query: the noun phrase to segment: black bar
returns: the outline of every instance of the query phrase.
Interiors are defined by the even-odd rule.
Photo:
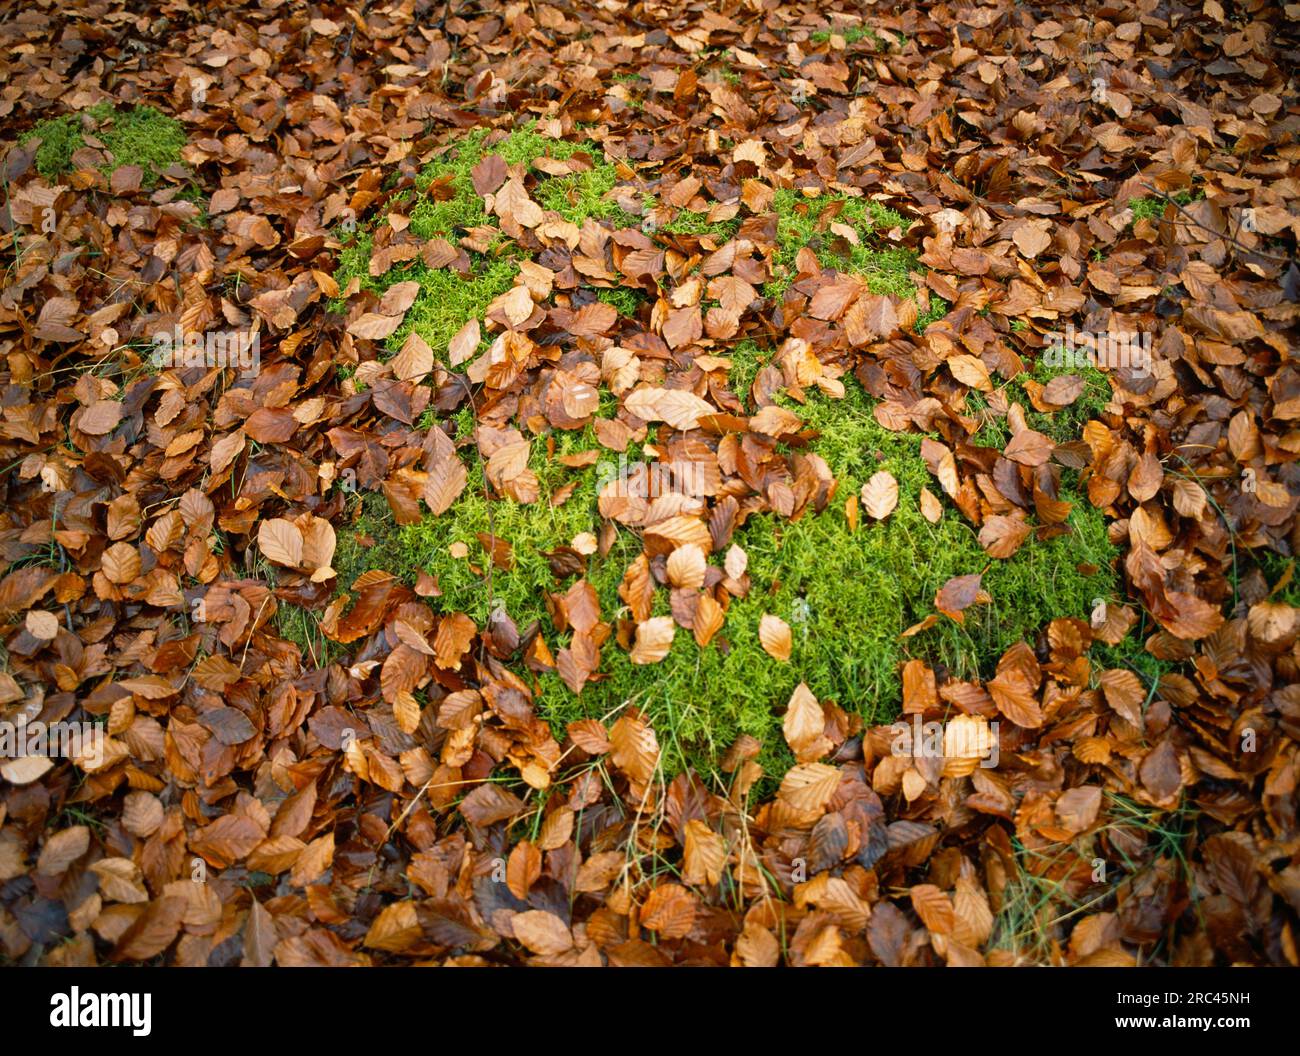
[[[720,1044],[751,1036],[760,1040],[779,1024],[861,1039],[892,1029],[929,1043],[996,1037],[1004,1030],[1037,1042],[1082,1038],[1142,1041],[1209,1039],[1216,1043],[1285,1036],[1296,977],[1275,969],[890,969],[876,968],[844,973],[704,969],[697,971],[636,970],[642,979],[611,971],[580,970],[502,974],[502,970],[413,972],[394,969],[317,971],[264,969],[19,969],[0,973],[5,998],[6,1038],[44,1036],[55,1042],[99,1034],[130,1045],[193,1042],[223,1048],[288,1044],[369,1042],[427,1032],[443,1048],[457,1039],[504,1042],[512,1027],[536,1039],[623,1037],[634,1021],[639,1039],[677,1044],[688,1022],[694,1050],[714,1031]],[[133,1026],[54,1026],[67,1007],[75,987],[85,1015],[87,994],[149,994],[148,1034],[137,1035]],[[111,1013],[127,1004],[94,1000],[94,1009]]]

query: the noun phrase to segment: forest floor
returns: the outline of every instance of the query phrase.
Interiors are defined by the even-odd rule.
[[[1297,7],[1120,1],[1088,14],[1057,4],[542,3],[158,4],[37,2],[0,15],[3,205],[0,220],[0,962],[30,964],[1299,965],[1300,589],[1294,577],[1300,480]]]

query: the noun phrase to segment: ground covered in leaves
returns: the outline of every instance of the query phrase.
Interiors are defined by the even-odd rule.
[[[1300,963],[1296,532],[1300,190],[1294,7],[1118,3],[1083,18],[1064,5],[648,4],[161,4],[148,14],[99,0],[74,9],[38,2],[0,20],[5,118],[0,456],[0,734],[33,723],[93,723],[102,751],[0,759],[0,961],[34,964],[1191,965]],[[253,362],[160,359],[158,334],[255,337]],[[1060,358],[1064,334],[1143,334],[1142,363]]]

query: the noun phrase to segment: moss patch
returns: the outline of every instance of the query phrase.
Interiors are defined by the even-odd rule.
[[[875,200],[836,193],[810,198],[790,188],[777,190],[771,207],[778,217],[776,250],[772,262],[774,277],[764,285],[763,295],[779,300],[797,276],[796,259],[800,248],[810,247],[822,268],[862,276],[873,293],[910,297],[917,292],[909,276],[917,267],[917,253],[905,248],[881,245],[881,233],[896,227],[906,231],[912,222]],[[665,235],[693,236],[721,247],[738,233],[742,219],[710,220],[708,212],[681,209],[660,228]],[[933,296],[927,323],[946,314],[947,305]],[[853,230],[852,237],[833,229],[831,225],[842,225]]]
[[[948,503],[937,526],[920,516],[919,488],[940,492],[920,457],[921,435],[887,432],[872,417],[873,401],[850,379],[848,399],[836,402],[819,397],[796,412],[823,434],[811,442],[841,483],[828,508],[793,522],[768,514],[751,517],[733,539],[748,555],[752,589],[746,598],[733,600],[718,638],[704,651],[679,627],[670,655],[660,664],[635,667],[612,641],[604,648],[601,671],[608,676],[574,696],[554,674],[540,678],[539,712],[559,729],[574,718],[604,715],[630,699],[649,713],[660,734],[670,772],[687,763],[709,772],[738,733],[749,733],[763,741],[766,767],[787,763],[779,715],[797,682],[874,721],[893,716],[901,699],[900,664],[912,655],[943,665],[960,678],[985,673],[1012,642],[1031,637],[1056,615],[1087,616],[1096,597],[1114,598],[1117,587],[1103,516],[1075,494],[1069,535],[1042,542],[1032,536],[1010,561],[991,560],[979,545],[976,531]],[[494,571],[490,601],[486,583],[487,554],[477,534],[489,532],[488,508],[476,473],[458,504],[441,517],[395,529],[381,498],[366,499],[355,532],[341,530],[336,564],[344,588],[365,568],[384,568],[410,582],[419,568],[436,575],[443,595],[436,604],[446,611],[465,611],[482,625],[494,603],[505,607],[522,629],[536,619],[553,651],[565,645],[546,613],[544,591],[563,591],[571,580],[557,581],[543,552],[568,543],[581,532],[598,530],[597,468],[569,471],[547,457],[538,441],[531,466],[543,482],[538,504],[491,503],[492,531],[512,545],[514,568]],[[904,640],[901,632],[934,612],[933,597],[950,577],[981,572],[993,603],[968,608],[964,626],[943,616],[936,626]],[[600,597],[604,619],[612,619],[622,605],[616,593],[625,568],[642,549],[634,533],[623,529],[606,559],[589,558],[588,577]],[[899,480],[900,504],[884,523],[863,521],[851,532],[844,505],[878,469],[887,469]],[[789,664],[772,660],[759,645],[758,625],[765,612],[779,616],[793,628],[794,650]],[[558,454],[595,447],[590,435],[557,433]],[[566,501],[553,508],[548,500],[571,479],[580,483]],[[655,615],[668,613],[668,592],[657,591]],[[463,543],[470,556],[453,558],[452,544]]]
[[[1166,200],[1158,196],[1151,196],[1129,199],[1128,208],[1133,212],[1129,227],[1141,219],[1157,220],[1162,219],[1166,208]],[[1196,200],[1204,197],[1204,190],[1182,191],[1170,195],[1171,199],[1179,205],[1185,206]]]
[[[707,213],[684,209],[676,214],[662,229],[667,234],[696,236],[702,238],[709,238],[714,244],[721,246],[731,239],[739,229],[741,221],[737,218],[719,221],[710,221]]]
[[[303,666],[312,669],[326,666],[342,653],[341,647],[327,637],[321,629],[319,614],[294,604],[279,602],[274,618],[276,631],[279,636],[295,644],[299,649]]]
[[[1041,359],[1001,388],[1008,401],[1019,403],[1025,411],[1026,422],[1032,428],[1045,434],[1059,444],[1079,440],[1087,422],[1100,416],[1111,399],[1112,389],[1106,373],[1087,363],[1068,366],[1051,366]],[[1083,381],[1083,392],[1070,406],[1055,411],[1041,412],[1033,409],[1026,381],[1044,386],[1055,377],[1070,374],[1077,376]],[[982,424],[974,440],[981,445],[1003,448],[1010,439],[1010,431],[1004,416],[995,415],[989,408],[987,396],[972,389],[967,398],[967,412],[982,418]]]
[[[599,288],[596,292],[597,299],[612,306],[621,315],[628,317],[636,317],[642,303],[646,303],[647,298],[639,292],[626,287]]]
[[[86,110],[42,121],[20,139],[24,144],[33,139],[41,140],[36,155],[36,170],[49,181],[71,172],[73,155],[87,145],[88,134],[103,144],[108,157],[99,170],[107,175],[123,165],[134,164],[143,168],[145,184],[152,185],[165,169],[180,162],[182,149],[188,139],[180,123],[151,106],[135,106],[119,111],[108,100]]]
[[[873,293],[910,297],[916,292],[909,276],[916,266],[916,253],[900,247],[880,247],[880,233],[896,227],[906,230],[911,224],[898,213],[871,199],[834,194],[810,199],[790,188],[776,191],[773,207],[778,217],[778,234],[773,279],[765,285],[764,294],[779,300],[797,274],[796,258],[801,247],[812,249],[822,267],[862,276]],[[853,237],[833,230],[832,225],[843,225],[855,232]]]
[[[780,731],[782,710],[798,682],[871,721],[891,717],[901,703],[901,663],[917,656],[967,679],[986,673],[1011,643],[1033,637],[1053,616],[1087,616],[1097,597],[1115,597],[1114,555],[1101,514],[1074,493],[1074,473],[1062,473],[1062,497],[1074,500],[1067,536],[1028,540],[1010,561],[991,560],[979,546],[977,531],[948,503],[938,525],[920,515],[919,489],[940,493],[920,454],[922,436],[886,431],[873,417],[874,402],[850,376],[846,400],[833,401],[814,393],[808,406],[788,405],[806,421],[808,447],[825,459],[840,484],[827,508],[792,521],[769,513],[753,516],[736,530],[734,542],[748,554],[749,595],[731,601],[722,631],[705,650],[681,627],[663,662],[637,667],[613,640],[605,643],[598,677],[575,696],[554,673],[537,677],[539,712],[559,733],[576,718],[607,715],[631,700],[648,713],[659,733],[669,772],[689,764],[707,773],[740,732],[759,738],[767,771],[778,774],[789,761]],[[472,442],[473,416],[468,406],[456,415],[454,435],[464,451],[471,481],[457,503],[442,516],[397,528],[382,497],[369,495],[354,510],[354,523],[339,530],[335,564],[344,590],[366,569],[382,568],[411,583],[421,570],[438,577],[440,611],[463,611],[483,627],[494,610],[505,609],[523,633],[536,624],[554,654],[568,643],[551,621],[546,594],[567,590],[573,571],[556,572],[547,554],[603,527],[597,506],[603,466],[567,469],[557,457],[596,450],[599,464],[618,458],[597,444],[593,427],[534,439],[529,463],[540,484],[540,501],[527,505],[486,498]],[[617,174],[593,145],[552,141],[525,128],[491,142],[486,131],[473,132],[419,175],[410,227],[418,237],[459,240],[468,230],[496,228],[473,187],[471,170],[487,152],[528,167],[530,194],[543,208],[579,225],[590,219],[626,226],[640,224],[612,200]],[[882,243],[881,232],[909,226],[902,216],[873,200],[833,193],[812,199],[786,188],[774,197],[779,233],[767,295],[780,297],[795,278],[797,252],[806,245],[824,268],[863,276],[874,292],[913,297],[914,252]],[[482,239],[468,276],[411,261],[374,280],[368,274],[372,233],[365,232],[345,251],[336,278],[345,289],[351,278],[378,294],[397,281],[416,280],[422,291],[387,347],[394,352],[413,328],[439,353],[462,325],[513,284],[524,248],[504,239]],[[608,621],[627,617],[617,587],[643,546],[637,533],[620,527],[609,554],[588,556],[586,572]],[[948,618],[906,639],[902,632],[935,613],[934,596],[951,577],[980,573],[993,602],[970,607],[962,625]],[[850,523],[845,503],[881,468],[891,472],[899,483],[899,507],[883,522]],[[749,403],[749,387],[770,354],[745,338],[730,349],[732,391]],[[739,220],[710,221],[708,214],[680,211],[663,232],[725,242],[738,231]],[[1070,432],[1109,398],[1105,378],[1067,412],[1037,416],[1048,435]],[[794,640],[790,663],[776,662],[759,645],[759,623],[769,612],[790,624]],[[535,164],[543,155],[563,160],[581,150],[591,156],[592,168],[567,176],[546,176]],[[629,289],[593,288],[577,295],[599,297],[627,316],[639,312],[645,298]],[[509,545],[508,568],[492,565],[493,537]],[[948,306],[932,300],[918,327],[940,317]],[[1007,394],[1027,407],[1026,376]],[[655,616],[669,613],[669,591],[655,595]],[[985,426],[989,444],[1001,440],[996,419]],[[609,414],[612,400],[602,393],[601,414]],[[634,444],[627,461],[642,457]],[[428,413],[420,427],[437,424]]]
[[[923,334],[928,326],[944,318],[949,310],[950,304],[945,300],[930,292],[927,309],[918,314],[918,318],[914,328],[916,333]]]
[[[870,26],[858,25],[834,30],[821,30],[813,32],[809,39],[814,43],[826,43],[830,41],[833,35],[840,35],[848,46],[863,40],[873,41],[878,50],[885,50],[888,46],[886,41],[881,37]]]
[[[473,187],[472,170],[485,155],[497,153],[510,165],[524,164],[536,182],[529,192],[541,207],[580,227],[589,218],[624,225],[641,223],[638,218],[625,213],[609,195],[618,182],[617,167],[605,161],[600,147],[595,143],[562,141],[544,137],[527,126],[491,143],[488,130],[474,130],[457,142],[450,152],[427,165],[416,179],[417,202],[410,211],[410,231],[421,239],[444,238],[455,244],[471,228],[498,228],[497,218],[484,210],[484,203]],[[374,228],[359,230],[356,239],[342,251],[335,278],[342,290],[356,277],[361,288],[380,295],[396,282],[417,281],[422,289],[398,330],[386,340],[387,349],[395,353],[412,330],[417,332],[439,353],[470,318],[481,318],[490,302],[513,287],[522,250],[501,240],[491,240],[486,252],[470,252],[470,272],[465,277],[448,268],[431,269],[419,259],[395,266],[377,279],[369,275]],[[592,166],[581,173],[549,176],[535,165],[543,157],[565,161],[580,153],[587,155]],[[333,307],[341,311],[345,306],[340,300]]]
[[[527,126],[493,142],[487,130],[474,130],[422,170],[415,184],[420,199],[409,212],[410,231],[420,239],[445,238],[455,243],[470,229],[496,229],[497,223],[473,188],[472,169],[486,154],[499,153],[508,164],[525,164],[534,182],[529,191],[540,207],[580,226],[589,218],[619,226],[640,226],[641,219],[624,211],[610,194],[618,184],[618,168],[604,160],[598,144],[550,140]],[[764,295],[780,299],[796,276],[795,261],[800,247],[810,247],[823,267],[863,276],[872,292],[911,298],[916,292],[910,276],[917,266],[914,251],[880,244],[880,233],[896,227],[906,230],[910,221],[874,200],[834,193],[810,199],[791,189],[777,190],[772,208],[778,216],[777,246],[773,261],[774,278],[764,286]],[[334,276],[342,290],[355,278],[361,288],[379,296],[396,282],[417,281],[422,289],[399,327],[386,341],[386,349],[395,353],[413,329],[439,352],[470,318],[481,318],[490,303],[513,286],[522,249],[503,240],[489,240],[485,252],[470,252],[470,272],[464,276],[448,268],[430,269],[420,260],[398,264],[376,279],[368,273],[375,235],[373,226],[361,229],[343,250]],[[681,210],[661,228],[665,234],[707,238],[720,247],[739,231],[739,218],[712,222],[706,213]],[[595,296],[615,307],[624,317],[635,317],[645,297],[630,288],[591,286]],[[591,168],[571,175],[549,176],[535,164],[542,158],[566,160],[581,152],[591,158]],[[930,308],[917,323],[920,329],[945,313],[947,305],[931,297]],[[851,228],[853,235],[834,230],[832,225]],[[332,307],[345,310],[341,298]]]

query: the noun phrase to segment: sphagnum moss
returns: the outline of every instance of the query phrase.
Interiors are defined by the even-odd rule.
[[[1101,514],[1075,494],[1069,534],[1043,543],[1031,537],[1009,561],[993,560],[979,546],[976,530],[949,505],[937,526],[920,516],[919,488],[938,489],[920,457],[921,435],[886,431],[871,415],[873,403],[851,379],[845,401],[816,398],[797,412],[822,435],[811,443],[841,482],[828,508],[791,521],[769,514],[750,517],[733,538],[747,553],[751,593],[731,602],[720,636],[704,650],[679,627],[670,653],[659,665],[637,666],[612,642],[603,651],[600,677],[574,696],[556,675],[540,676],[539,712],[559,729],[576,718],[605,715],[631,700],[674,736],[661,739],[669,771],[687,764],[710,771],[738,733],[749,733],[764,743],[765,763],[786,762],[779,715],[797,683],[806,682],[816,695],[875,721],[893,717],[900,698],[900,664],[915,655],[966,678],[987,672],[1010,644],[1031,637],[1054,616],[1086,617],[1097,597],[1115,597],[1114,557]],[[368,499],[355,532],[341,531],[337,564],[344,590],[362,570],[378,566],[410,580],[419,568],[438,576],[443,611],[464,611],[482,625],[495,603],[503,606],[523,629],[536,620],[553,651],[568,639],[555,634],[545,607],[545,591],[564,591],[571,580],[557,582],[543,553],[598,528],[596,470],[571,471],[541,456],[544,445],[537,442],[532,465],[543,483],[540,501],[525,507],[506,500],[492,501],[491,530],[512,545],[514,568],[494,571],[490,600],[486,580],[487,556],[477,536],[489,531],[488,505],[476,476],[458,503],[444,515],[396,530],[380,497]],[[993,603],[968,608],[964,626],[942,616],[938,624],[908,639],[901,633],[934,612],[934,596],[950,577],[982,572]],[[624,571],[641,549],[635,534],[622,529],[609,556],[589,559],[588,577],[600,597],[604,618],[611,620],[623,605],[616,592]],[[899,507],[882,523],[863,521],[851,532],[844,502],[881,468],[893,473],[899,484]],[[784,618],[794,633],[790,662],[776,662],[761,649],[757,628],[765,612]],[[595,446],[585,433],[557,434],[561,454]],[[566,502],[552,508],[547,500],[576,474],[580,484]],[[655,596],[655,615],[668,612],[666,591]],[[463,542],[470,557],[454,559],[451,546]]]

